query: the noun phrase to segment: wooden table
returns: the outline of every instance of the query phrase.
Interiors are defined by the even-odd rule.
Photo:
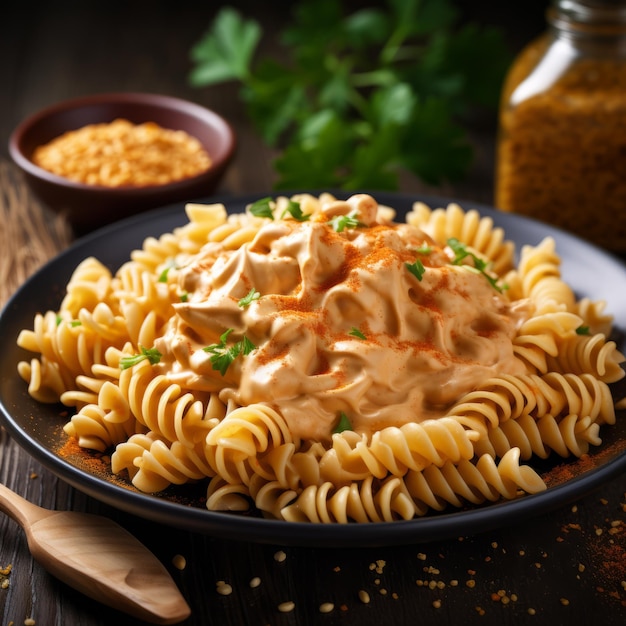
[[[607,626],[626,624],[626,481],[623,474],[587,496],[540,517],[475,536],[462,536],[440,541],[392,547],[308,548],[254,543],[253,537],[232,541],[170,528],[117,511],[68,486],[33,460],[2,431],[0,445],[0,481],[33,502],[49,508],[94,512],[113,518],[146,543],[166,565],[193,609],[188,626],[319,624],[323,625],[436,624],[595,624]],[[206,3],[109,3],[97,15],[83,3],[70,12],[64,4],[27,10],[14,7],[0,18],[0,157],[6,157],[6,142],[11,129],[25,116],[46,105],[70,97],[99,91],[134,90],[166,93],[197,101],[228,115],[239,137],[239,154],[220,191],[236,193],[267,193],[273,182],[271,155],[248,125],[233,87],[193,91],[186,82],[188,46],[200,36],[215,10]],[[53,579],[30,557],[23,534],[12,520],[0,518],[0,569],[12,564],[7,588],[0,584],[0,623],[20,625],[31,617],[38,626],[94,626],[138,624],[115,610],[100,606]],[[493,119],[471,130],[479,153],[471,178],[461,185],[431,189],[413,180],[403,181],[403,191],[439,193],[484,202],[492,199]],[[186,568],[178,571],[171,562],[177,553],[186,557]],[[233,587],[231,595],[218,594],[217,581],[225,581]],[[240,2],[267,20],[265,6]],[[293,611],[279,612],[280,603],[293,601]],[[261,585],[254,587],[249,582],[258,576]],[[329,613],[322,612],[327,602],[333,605]]]

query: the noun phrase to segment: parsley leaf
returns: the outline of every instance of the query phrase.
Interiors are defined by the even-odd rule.
[[[191,58],[197,64],[190,75],[190,83],[195,86],[201,86],[219,83],[233,79],[246,80],[250,77],[250,63],[261,37],[261,28],[255,20],[244,20],[238,12],[229,6],[218,13],[210,29],[202,39],[191,49]]]
[[[68,322],[71,328],[72,327],[78,327],[82,325],[82,322],[79,320],[72,320]],[[56,323],[56,326],[59,326],[63,321],[63,317],[59,314],[57,314],[55,319]]]
[[[159,363],[162,355],[156,348],[146,348],[140,345],[140,353],[130,356],[121,357],[119,365],[122,370],[127,369],[146,359],[153,365]]]
[[[289,199],[288,204],[286,208],[281,215],[281,220],[288,213],[296,220],[302,222],[310,220],[310,215],[305,215],[302,211],[300,203]]]
[[[268,218],[274,220],[273,212],[271,204],[273,200],[269,197],[265,197],[256,201],[250,205],[249,209],[251,214],[257,217],[263,217]]]
[[[253,287],[246,296],[242,298],[238,301],[238,306],[242,308],[246,308],[254,301],[259,299],[261,294]]]
[[[362,340],[366,340],[366,337],[363,332],[362,332],[358,329],[356,327],[352,327],[348,334],[351,336],[353,336]]]
[[[158,282],[162,283],[166,283],[168,280],[169,270],[177,268],[176,263],[173,259],[168,262],[168,263],[161,273],[158,278]]]
[[[418,281],[421,281],[425,271],[425,267],[419,259],[414,262],[415,263],[409,264],[411,263],[405,263],[405,265],[411,274],[412,274],[416,277]]]
[[[577,335],[585,336],[583,335],[590,335],[590,327],[586,325],[580,325],[582,326],[577,327],[575,331]]]
[[[342,411],[340,413],[339,420],[332,432],[335,434],[337,434],[347,430],[353,430],[352,424],[346,414]]]
[[[238,356],[250,354],[256,347],[248,338],[244,336],[241,341],[235,343],[229,347],[226,344],[228,338],[234,329],[230,328],[221,335],[219,343],[213,344],[202,349],[211,353],[210,361],[213,369],[219,371],[223,377],[232,363]]]
[[[335,216],[330,219],[330,223],[332,227],[336,232],[340,233],[347,228],[354,228],[362,226],[361,222],[357,219],[355,210],[347,215],[339,215]]]
[[[498,279],[492,276],[488,272],[488,263],[467,249],[467,246],[454,237],[447,240],[448,245],[456,255],[452,261],[452,265],[461,265],[464,260],[469,257],[472,261],[474,265],[468,265],[467,268],[483,275],[493,288],[502,293],[508,286],[498,284]]]
[[[418,254],[427,255],[428,255],[432,253],[432,247],[425,243],[420,246],[414,249]]]
[[[238,345],[241,353],[245,356],[249,355],[256,347],[253,342],[244,336]]]

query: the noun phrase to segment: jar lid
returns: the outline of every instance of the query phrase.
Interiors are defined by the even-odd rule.
[[[626,23],[626,0],[553,0],[552,4],[553,8],[552,15],[550,16],[551,22],[555,19],[564,19],[570,22],[575,22],[580,24],[613,26]]]

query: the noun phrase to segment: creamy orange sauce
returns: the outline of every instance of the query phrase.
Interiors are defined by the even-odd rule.
[[[389,223],[379,215],[369,196],[354,196],[341,211],[357,210],[361,225],[335,233],[329,222],[330,215],[321,213],[304,222],[288,219],[264,223],[253,241],[236,250],[225,250],[220,243],[210,243],[179,273],[181,289],[189,293],[189,301],[175,305],[176,314],[168,331],[156,346],[164,355],[160,366],[172,380],[194,389],[220,392],[220,398],[244,405],[260,402],[275,406],[285,418],[294,437],[328,441],[343,411],[356,431],[371,433],[384,427],[441,416],[448,407],[491,375],[522,374],[525,367],[513,355],[512,340],[529,311],[527,303],[511,303],[480,274],[469,268],[451,264],[452,252],[433,243],[425,234],[410,225]],[[215,370],[204,347],[217,343],[225,330],[232,329],[227,345],[247,337],[256,347],[250,354],[236,358],[223,375]],[[425,269],[420,281],[406,267],[419,258]],[[261,296],[244,308],[237,303],[254,287]],[[425,243],[432,248],[426,255],[415,250]],[[365,337],[354,336],[354,328]]]

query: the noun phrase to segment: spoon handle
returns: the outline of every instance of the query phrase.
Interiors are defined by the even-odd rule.
[[[15,521],[23,528],[27,528],[34,523],[47,516],[49,512],[42,508],[29,502],[0,483],[0,510],[11,517]]]

